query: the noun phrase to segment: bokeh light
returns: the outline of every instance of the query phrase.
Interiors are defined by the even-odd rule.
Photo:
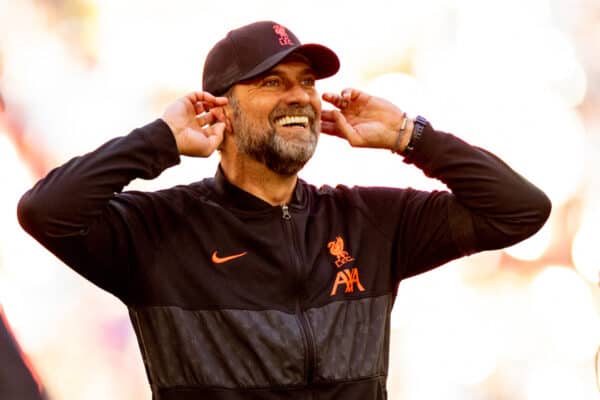
[[[549,266],[538,274],[531,285],[531,297],[533,314],[539,323],[542,340],[546,340],[550,346],[546,356],[550,359],[562,360],[567,359],[576,362],[591,361],[596,348],[600,339],[600,322],[597,317],[590,286],[576,272],[573,268],[562,266]]]
[[[599,244],[600,232],[600,209],[595,205],[584,211],[581,225],[577,232],[573,241],[572,252],[573,262],[577,270],[590,282],[596,285],[600,284],[600,248]]]
[[[546,224],[537,234],[515,245],[508,247],[505,251],[511,256],[524,261],[533,261],[542,257],[542,256],[547,250],[551,243],[553,234],[551,224]]]

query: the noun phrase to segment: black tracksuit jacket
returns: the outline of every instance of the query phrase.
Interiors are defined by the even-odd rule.
[[[30,234],[73,269],[98,286],[118,296],[128,307],[155,399],[314,399],[375,400],[386,399],[391,310],[400,281],[466,254],[510,245],[535,233],[547,219],[551,207],[546,195],[488,152],[428,126],[415,150],[403,161],[416,165],[428,176],[443,181],[451,191],[426,192],[410,189],[374,187],[316,187],[299,180],[288,206],[272,206],[229,183],[220,169],[214,178],[155,192],[121,191],[134,178],[152,179],[180,160],[173,137],[165,122],[158,120],[54,169],[21,198],[18,209],[19,222]]]

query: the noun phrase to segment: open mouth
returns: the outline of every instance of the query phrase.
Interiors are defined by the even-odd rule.
[[[301,127],[305,128],[309,126],[309,118],[306,116],[284,116],[278,118],[274,121],[276,126],[289,127]]]

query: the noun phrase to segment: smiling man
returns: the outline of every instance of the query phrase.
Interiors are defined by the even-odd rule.
[[[204,67],[203,91],[191,93],[168,106],[161,118],[55,169],[23,196],[18,209],[19,221],[27,231],[74,270],[127,304],[155,399],[386,399],[390,324],[390,315],[400,281],[470,253],[509,246],[535,233],[545,222],[551,209],[547,197],[493,154],[468,144],[453,135],[435,130],[423,117],[409,118],[397,105],[355,89],[319,95],[314,82],[337,73],[339,62],[334,52],[319,44],[302,44],[292,32],[276,22],[261,21],[231,31],[209,51]],[[315,187],[298,178],[298,173],[314,154],[320,132],[337,136],[354,146],[390,150],[449,187],[448,191],[427,192],[410,189],[371,187]],[[134,178],[152,179],[180,161],[180,155],[207,157],[218,150],[222,159],[214,177],[156,192],[121,191]],[[334,107],[323,111],[322,100]]]
[[[226,140],[221,149],[222,162],[226,170],[249,164],[242,161],[247,156],[256,167],[268,169],[280,176],[291,177],[290,184],[296,183],[294,177],[312,156],[316,148],[320,126],[320,99],[315,87],[315,76],[307,60],[299,57],[289,56],[278,65],[265,74],[246,82],[240,83],[231,88],[227,94],[230,104],[225,110],[230,109],[232,131],[240,133],[234,137],[234,144]]]

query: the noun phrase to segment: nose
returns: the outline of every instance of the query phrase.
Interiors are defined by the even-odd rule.
[[[305,105],[309,104],[311,98],[311,94],[309,92],[306,88],[299,84],[295,84],[290,86],[286,92],[286,99],[285,99],[288,104],[292,104]]]

